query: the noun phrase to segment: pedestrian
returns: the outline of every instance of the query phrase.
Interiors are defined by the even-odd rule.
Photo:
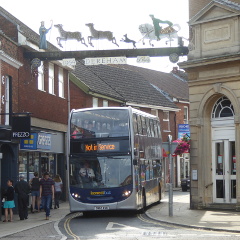
[[[20,220],[28,219],[28,207],[29,199],[30,187],[28,183],[24,180],[24,176],[22,175],[20,175],[20,181],[17,182],[15,186],[15,191],[18,195],[18,208]]]
[[[5,220],[2,221],[4,222],[13,222],[13,213],[12,208],[16,207],[15,206],[14,199],[14,191],[13,182],[10,178],[7,182],[7,185],[8,187],[5,193],[4,194],[4,203],[3,207],[5,211]],[[8,220],[8,213],[10,213],[10,220]]]
[[[50,205],[52,200],[54,200],[54,181],[50,178],[49,177],[49,173],[45,171],[44,176],[40,181],[40,198],[42,201],[43,208],[45,209],[46,213],[46,220],[49,220],[50,212]]]
[[[38,175],[38,172],[34,172],[34,176],[30,181],[31,191],[32,201],[32,205],[31,210],[33,214],[34,212],[34,211],[36,207],[37,204],[37,211],[40,212],[40,179]]]
[[[63,183],[62,184],[62,180],[59,174],[57,174],[54,179],[55,194],[54,209],[60,208],[59,207],[59,201],[61,196]]]

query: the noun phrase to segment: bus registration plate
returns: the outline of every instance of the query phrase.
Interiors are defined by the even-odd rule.
[[[109,210],[109,206],[96,206],[95,205],[94,210]]]

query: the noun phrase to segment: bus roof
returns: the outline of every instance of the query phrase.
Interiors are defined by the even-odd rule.
[[[121,110],[119,109],[123,110],[124,109],[130,111],[139,115],[149,117],[147,118],[160,119],[156,116],[137,109],[133,108],[130,106],[127,107],[104,107],[90,108],[74,109],[72,109],[71,113],[76,112],[90,111],[101,110]]]

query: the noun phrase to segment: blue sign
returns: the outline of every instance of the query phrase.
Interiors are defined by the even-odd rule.
[[[178,124],[178,132],[190,132],[189,124]]]
[[[41,133],[32,133],[30,136],[30,138],[20,139],[20,149],[23,150],[35,150],[39,149],[50,150],[51,148],[51,134]]]
[[[32,133],[31,135],[30,133],[30,138],[20,139],[20,149],[36,150],[37,148],[37,133]]]
[[[38,133],[37,145],[37,149],[41,149],[50,150],[51,148],[51,134],[42,133]]]
[[[188,135],[186,136],[190,137],[190,131],[189,124],[178,124],[178,139],[182,139],[184,135]]]

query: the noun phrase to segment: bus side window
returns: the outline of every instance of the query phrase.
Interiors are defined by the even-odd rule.
[[[150,137],[151,137],[151,130],[149,120],[150,119],[146,118],[146,122],[147,132],[147,136]]]
[[[141,136],[142,134],[142,125],[141,116],[139,115],[137,115],[138,125],[138,132]]]
[[[157,122],[157,129],[159,137],[160,139],[161,137],[161,131],[160,124],[161,123]]]
[[[155,137],[154,126],[153,119],[148,120],[150,121],[151,132],[151,136],[154,137]]]
[[[138,129],[137,116],[136,114],[133,114],[133,122],[134,134],[137,135],[138,133]]]
[[[144,116],[141,116],[142,122],[142,129],[143,135],[147,136],[145,135],[147,135],[147,130],[146,121]]]
[[[152,121],[154,122],[154,131],[155,135],[154,133],[155,137],[159,137],[158,132],[157,125],[157,121],[156,120]]]

